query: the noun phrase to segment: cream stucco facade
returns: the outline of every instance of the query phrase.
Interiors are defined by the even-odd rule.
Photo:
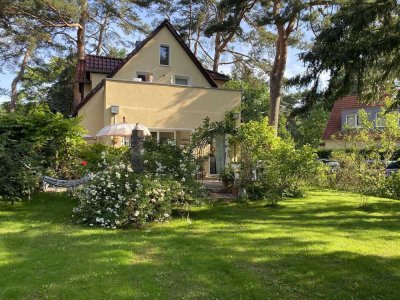
[[[78,106],[77,115],[82,117],[82,125],[87,129],[89,134],[93,136],[103,127],[116,123],[121,123],[124,116],[127,123],[141,123],[150,129],[156,137],[165,136],[176,138],[178,144],[187,142],[193,130],[200,126],[204,118],[209,117],[211,121],[220,121],[224,119],[227,112],[240,106],[241,100],[241,91],[221,88],[224,82],[219,80],[214,81],[205,75],[205,71],[187,52],[168,26],[163,26],[128,60],[122,64],[112,76],[102,73],[90,72],[90,82],[84,82],[83,91],[85,98],[82,103]],[[160,46],[167,46],[169,50],[169,65],[163,65],[160,61]],[[147,80],[152,77],[150,81],[138,81],[137,76],[145,74]],[[118,106],[120,112],[114,115],[111,111],[111,106]],[[177,78],[186,80],[185,85],[178,85]],[[111,139],[106,138],[103,142],[110,143]]]

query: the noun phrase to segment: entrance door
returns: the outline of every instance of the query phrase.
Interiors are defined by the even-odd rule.
[[[225,136],[221,135],[213,139],[212,143],[210,145],[210,154],[209,158],[210,164],[210,174],[219,174],[224,170],[225,162],[225,146],[224,137]]]
[[[210,174],[218,174],[217,172],[217,168],[216,159],[215,155],[211,155],[211,153],[209,158],[210,162]]]

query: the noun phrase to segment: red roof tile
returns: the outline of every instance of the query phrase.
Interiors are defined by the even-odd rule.
[[[85,60],[80,60],[78,67],[78,72],[79,78],[78,76],[80,82],[88,82],[86,76],[86,72],[90,71],[91,72],[104,73],[108,74],[120,65],[124,60],[120,58],[104,57],[106,56],[85,55]]]
[[[224,74],[207,69],[206,70],[214,80],[229,81],[230,79],[230,77]]]
[[[117,67],[123,62],[123,59],[119,58],[106,57],[104,56],[86,55],[85,60],[85,65],[86,71],[98,71],[106,73],[108,73],[112,71]]]
[[[352,109],[361,109],[371,107],[383,107],[379,104],[370,104],[360,103],[358,100],[358,95],[347,95],[336,101],[331,112],[326,126],[323,135],[323,140],[328,140],[332,139],[332,135],[338,133],[341,129],[341,116],[343,110]]]

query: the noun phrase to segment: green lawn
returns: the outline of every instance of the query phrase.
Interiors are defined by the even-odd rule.
[[[310,191],[308,198],[285,200],[280,208],[267,208],[264,203],[238,204],[220,204],[193,209],[190,215],[191,221],[179,218],[167,224],[154,226],[146,230],[108,230],[78,226],[70,223],[71,210],[74,203],[65,196],[57,194],[38,194],[31,203],[20,203],[13,206],[0,203],[0,299],[174,299],[182,298],[187,299],[400,299],[400,201],[371,198],[371,210],[363,211],[358,209],[359,197],[351,194],[331,191]]]

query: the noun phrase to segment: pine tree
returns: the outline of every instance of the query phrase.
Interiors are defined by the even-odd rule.
[[[318,36],[311,50],[302,54],[301,57],[307,68],[307,73],[294,79],[292,83],[304,86],[313,85],[307,101],[311,103],[323,98],[330,101],[331,103],[343,95],[354,91],[358,93],[362,100],[373,102],[379,100],[385,95],[390,96],[397,100],[395,105],[399,106],[400,102],[399,82],[400,76],[400,4],[394,0],[376,0],[372,1],[352,0],[345,5],[331,18],[331,22]],[[330,76],[328,87],[320,92],[320,76],[327,72]]]

